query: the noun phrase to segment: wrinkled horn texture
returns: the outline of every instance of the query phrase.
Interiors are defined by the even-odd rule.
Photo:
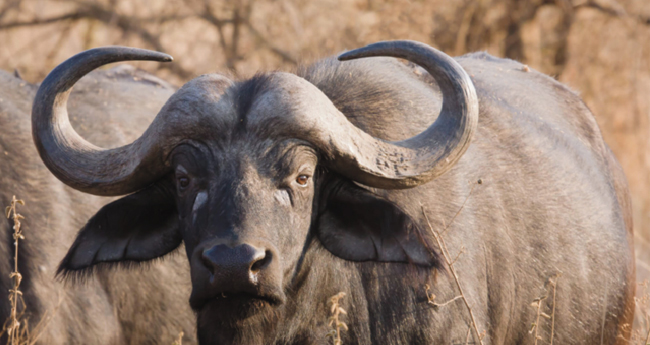
[[[330,140],[335,156],[333,168],[359,182],[372,187],[387,189],[396,189],[411,188],[436,178],[449,170],[460,158],[467,149],[478,124],[478,101],[473,84],[465,71],[451,57],[425,44],[413,41],[386,41],[373,44],[341,54],[338,59],[342,61],[368,57],[387,56],[405,59],[423,67],[438,82],[443,98],[442,110],[436,121],[422,133],[414,137],[396,142],[389,142],[372,137],[361,131],[348,128]]]

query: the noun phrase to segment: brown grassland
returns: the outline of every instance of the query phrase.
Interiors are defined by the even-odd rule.
[[[226,72],[239,77],[250,76],[261,70],[290,70],[320,58],[380,40],[393,39],[411,39],[425,42],[453,56],[483,50],[496,56],[515,59],[559,80],[578,92],[595,115],[605,138],[625,170],[631,190],[634,213],[637,268],[638,288],[637,327],[634,344],[647,344],[650,327],[650,298],[647,281],[650,277],[650,133],[650,0],[322,0],[149,0],[0,0],[0,69],[17,72],[27,81],[39,83],[51,69],[72,55],[86,49],[108,45],[122,45],[159,50],[173,55],[176,60],[170,64],[133,64],[177,85],[203,73]],[[345,311],[337,305],[343,294],[331,298],[332,341],[336,343],[340,333],[345,331]],[[5,331],[16,332],[18,326],[12,326],[20,318],[19,271],[12,275],[16,283],[11,299],[19,312],[5,327]],[[539,312],[541,303],[554,303],[556,284],[563,282],[558,275],[550,283],[549,294],[531,303]],[[538,313],[537,322],[553,322],[553,315]],[[8,216],[16,221],[16,203],[12,203]],[[23,239],[18,225],[16,242]],[[453,273],[453,260],[446,260]],[[461,281],[458,285],[462,297]]]

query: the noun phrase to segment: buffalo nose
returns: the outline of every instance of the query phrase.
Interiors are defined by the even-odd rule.
[[[256,274],[266,266],[271,259],[271,253],[247,244],[242,244],[232,248],[224,244],[219,244],[207,249],[202,252],[202,260],[206,266],[212,273],[211,282],[216,283],[227,281],[234,285],[243,284],[255,284],[257,280]]]

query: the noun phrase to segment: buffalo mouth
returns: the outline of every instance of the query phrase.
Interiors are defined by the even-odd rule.
[[[275,308],[283,303],[284,299],[280,296],[274,294],[270,295],[258,295],[244,292],[230,293],[220,293],[208,298],[200,298],[190,297],[190,303],[191,307],[200,314],[209,314],[215,318],[234,320],[247,318],[252,316]]]

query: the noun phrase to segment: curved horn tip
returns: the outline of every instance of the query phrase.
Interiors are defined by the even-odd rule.
[[[415,44],[423,45],[422,43],[414,41],[408,40],[390,40],[386,41],[381,41],[372,43],[365,46],[342,53],[338,57],[338,61],[345,61],[368,57],[378,56],[377,55],[374,49],[389,48],[395,45],[404,44],[410,45]]]
[[[424,43],[412,40],[388,40],[384,41],[381,41],[369,44],[363,47],[342,53],[338,57],[338,61],[345,61],[362,58],[381,56],[395,56],[387,52],[395,49],[402,50],[413,50],[424,49],[437,51],[436,49]]]
[[[147,53],[149,58],[154,61],[163,62],[170,62],[174,60],[174,58],[170,55],[162,52],[143,50]]]
[[[346,61],[355,59],[359,58],[358,53],[359,49],[353,49],[355,50],[348,51],[340,54],[337,58],[340,61]]]
[[[161,52],[147,49],[118,46],[107,46],[105,47],[100,47],[87,50],[76,55],[75,57],[91,55],[97,54],[102,55],[108,54],[117,58],[117,60],[111,59],[113,62],[124,61],[147,61],[170,62],[174,60],[171,55]]]

